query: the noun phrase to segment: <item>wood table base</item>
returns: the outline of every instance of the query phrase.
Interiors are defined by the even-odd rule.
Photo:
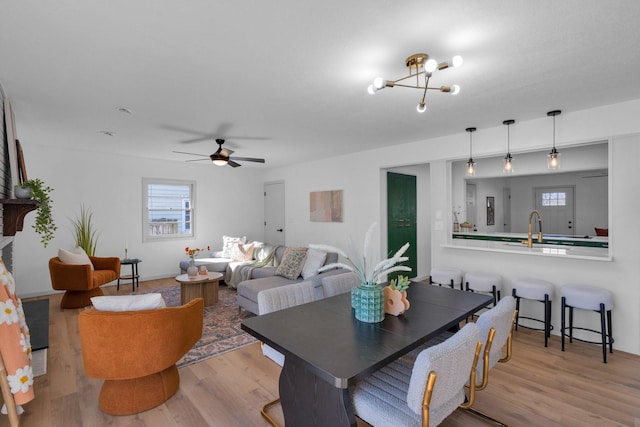
[[[176,277],[176,281],[180,282],[181,298],[181,304],[184,304],[196,298],[204,298],[204,306],[210,306],[216,304],[218,301],[218,295],[219,281],[222,276],[220,273],[210,273],[206,276],[201,276],[191,279],[185,274]]]
[[[302,426],[357,426],[356,420],[353,409],[348,389],[338,388],[312,373],[294,357],[286,357],[279,381],[279,391],[281,403],[285,419],[285,425]]]

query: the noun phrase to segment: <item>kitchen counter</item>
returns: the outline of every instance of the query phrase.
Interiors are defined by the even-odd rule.
[[[449,247],[476,250],[488,250],[493,251],[548,256],[554,256],[602,260],[611,260],[608,237],[590,236],[543,235],[543,243],[537,243],[537,234],[534,234],[533,247],[529,248],[526,244],[527,233],[485,233],[471,232],[469,233],[453,233],[451,244],[445,246]],[[525,244],[520,243],[525,240]]]

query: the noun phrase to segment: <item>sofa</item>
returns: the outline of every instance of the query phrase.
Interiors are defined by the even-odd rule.
[[[258,295],[261,291],[299,282],[308,281],[314,283],[314,290],[317,299],[323,298],[322,278],[347,272],[348,270],[341,268],[331,269],[320,273],[316,271],[323,266],[338,262],[338,253],[320,253],[311,249],[276,246],[273,255],[273,260],[266,265],[257,267],[250,265],[239,266],[246,278],[237,284],[237,301],[240,309],[244,309],[255,314],[259,314],[258,301]],[[286,265],[289,258],[304,259],[302,267],[286,271]]]
[[[195,264],[198,268],[204,265],[209,272],[218,272],[225,274],[228,264],[233,261],[230,257],[225,257],[223,251],[212,251],[208,253],[206,257],[195,258]],[[187,268],[189,267],[190,259],[185,259],[180,261],[179,266],[182,275],[183,274],[187,273]]]

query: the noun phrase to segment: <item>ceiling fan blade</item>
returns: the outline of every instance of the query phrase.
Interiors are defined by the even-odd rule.
[[[233,160],[240,161],[248,161],[252,162],[265,163],[265,161],[264,159],[256,158],[242,157],[238,157],[234,156],[233,159]]]
[[[206,155],[194,153],[178,151],[173,151],[174,153],[183,154],[199,156],[205,157],[209,157],[211,155]]]
[[[201,159],[197,159],[185,160],[185,162],[191,162],[206,161],[210,161],[210,159],[208,158],[203,158]]]
[[[234,160],[229,159],[227,162],[228,165],[231,166],[235,168],[235,167],[239,167],[241,166],[240,164],[233,161]]]

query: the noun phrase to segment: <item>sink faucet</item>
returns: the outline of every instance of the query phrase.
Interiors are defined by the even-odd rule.
[[[530,249],[533,246],[532,223],[534,215],[536,214],[539,227],[539,230],[537,239],[538,243],[543,243],[542,228],[542,220],[541,215],[538,210],[533,210],[530,215],[528,225],[528,234],[527,241],[522,241],[522,243],[527,245]]]

